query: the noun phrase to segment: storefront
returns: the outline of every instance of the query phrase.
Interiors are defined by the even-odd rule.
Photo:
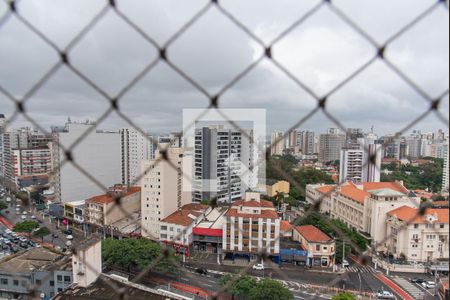
[[[198,252],[215,254],[219,253],[222,248],[222,237],[223,233],[222,229],[198,228],[193,228],[193,241],[194,251]]]

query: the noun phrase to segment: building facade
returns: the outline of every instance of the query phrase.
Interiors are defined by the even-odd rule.
[[[52,181],[54,185],[56,201],[67,202],[87,199],[91,196],[104,192],[99,186],[88,177],[79,171],[77,167],[70,163],[61,164],[66,158],[64,151],[59,145],[67,149],[81,137],[82,139],[73,150],[71,154],[77,165],[94,178],[97,182],[106,187],[113,186],[122,182],[121,173],[121,144],[119,132],[111,132],[97,131],[95,123],[78,123],[68,122],[64,128],[54,129],[54,139],[55,141],[52,145],[52,155],[54,174]]]
[[[340,159],[340,155],[341,149],[345,146],[346,140],[346,135],[340,133],[338,129],[334,128],[330,128],[326,134],[321,134],[319,138],[319,161],[324,162],[328,162],[335,161]]]
[[[341,183],[348,181],[352,181],[356,183],[361,182],[363,175],[363,166],[365,162],[364,150],[358,149],[353,149],[345,148],[341,150],[340,163],[340,174],[339,179]]]
[[[135,185],[140,185],[139,181],[141,173],[141,161],[152,159],[152,143],[148,135],[144,134],[133,128],[125,128],[119,130],[121,145],[122,184],[130,186]]]
[[[167,160],[161,160],[161,153],[157,151],[155,159],[142,162],[141,169],[143,176],[141,183],[141,187],[142,191],[141,195],[142,235],[158,241],[160,234],[160,229],[159,222],[183,206],[192,202],[192,190],[190,181],[183,176],[183,165],[191,160],[183,160],[186,150],[187,149],[181,148],[167,147]],[[192,166],[184,166],[189,169]]]
[[[284,151],[284,142],[285,144],[284,137],[284,133],[280,131],[275,131],[272,133],[271,140],[271,148],[270,146],[272,156],[279,156],[283,155]]]
[[[86,199],[85,204],[85,217],[87,222],[94,225],[102,227],[103,226],[108,226],[124,218],[128,218],[133,213],[139,211],[140,207],[141,191],[141,187],[129,187],[122,185],[117,185],[111,188],[110,188],[107,194],[96,196]],[[116,201],[116,197],[120,197],[120,208]]]
[[[386,236],[392,236],[385,241],[385,247],[388,253],[394,256],[394,258],[403,258],[409,261],[428,263],[438,261],[448,261],[449,257],[449,209],[427,209],[424,215],[420,216],[418,209],[405,206],[387,212],[386,227]]]
[[[294,228],[293,233],[293,240],[299,242],[302,249],[308,252],[308,258],[307,265],[311,267],[323,267],[328,268],[333,266],[335,261],[335,241],[330,237],[316,227],[312,225],[306,225],[304,226],[298,226]]]
[[[260,199],[259,193],[246,193],[245,199],[234,202],[231,207],[225,215],[226,221],[223,227],[223,255],[227,258],[236,259],[236,257],[244,257],[250,261],[255,261],[259,254],[265,253],[266,255],[279,261],[279,257],[280,247],[279,243],[280,231],[280,220],[272,202]]]
[[[449,167],[450,169],[449,160],[449,156],[450,152],[448,148],[449,147],[447,147],[444,158],[443,174],[442,189],[443,192],[448,192],[449,190]]]

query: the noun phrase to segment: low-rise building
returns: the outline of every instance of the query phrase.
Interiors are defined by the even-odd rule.
[[[402,206],[387,213],[386,226],[386,236],[391,237],[383,243],[388,253],[396,258],[403,258],[409,261],[424,262],[433,262],[437,260],[448,261],[449,257],[449,209],[427,209],[422,217],[420,216],[419,209],[406,206]]]
[[[267,196],[271,197],[275,197],[278,193],[282,193],[287,197],[289,196],[290,188],[290,183],[286,181],[269,181],[268,179],[266,186],[266,190]]]
[[[293,237],[294,241],[298,241],[301,245],[302,249],[308,252],[308,260],[307,264],[311,267],[333,267],[335,260],[335,242],[333,239],[313,225],[306,225],[304,226],[297,226],[293,231]]]
[[[235,201],[225,215],[226,221],[223,227],[223,254],[225,258],[230,258],[234,261],[236,257],[242,257],[251,261],[256,261],[259,254],[265,254],[274,259],[274,261],[279,262],[279,254],[280,248],[279,244],[280,232],[280,220],[272,202],[260,199],[260,193],[247,193],[244,200]]]
[[[33,248],[19,253],[13,257],[9,257],[0,261],[0,299],[27,299],[31,288],[34,288],[42,299],[46,298],[50,298],[63,291],[72,284],[72,269],[70,259],[60,254],[42,247],[40,248]]]
[[[189,247],[193,242],[193,228],[204,218],[205,214],[210,208],[204,205],[192,203],[185,205],[178,210],[159,222],[160,226],[159,230],[160,234],[159,240],[163,243],[170,245],[178,252],[187,256],[189,256]]]
[[[85,200],[80,200],[82,201],[78,201],[68,202],[64,203],[64,216],[69,220],[80,224],[84,223],[85,219],[84,214],[85,216]]]
[[[229,209],[226,207],[217,207],[210,210],[205,216],[202,221],[193,228],[193,241],[194,251],[200,252],[204,252],[214,254],[221,254],[222,250],[223,226],[226,220],[225,215]]]
[[[85,213],[85,217],[88,223],[98,226],[108,226],[117,221],[127,217],[133,213],[139,211],[141,206],[140,200],[141,196],[141,187],[129,187],[122,185],[117,185],[109,189],[107,194],[92,197],[86,200]],[[120,208],[116,201],[117,197],[120,197]]]
[[[285,220],[281,220],[280,223],[280,236],[286,238],[292,238],[293,236],[293,230],[294,226],[287,221]]]

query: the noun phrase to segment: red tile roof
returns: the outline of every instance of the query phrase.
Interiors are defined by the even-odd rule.
[[[235,217],[252,218],[256,218],[273,219],[277,219],[279,218],[277,212],[273,210],[263,210],[262,209],[261,214],[251,214],[239,213],[237,209],[236,208],[232,208],[228,210],[228,211],[225,215],[225,216],[230,217]]]
[[[104,195],[100,195],[92,197],[86,200],[87,203],[108,204],[114,201],[112,194],[102,194]],[[141,187],[130,187],[124,192],[117,193],[117,195],[122,195],[120,196],[125,197],[141,191]]]
[[[449,208],[443,209],[436,209],[430,208],[425,210],[425,216],[418,216],[419,210],[420,209],[414,208],[407,206],[404,206],[388,212],[388,215],[393,216],[405,222],[412,224],[423,224],[428,222],[425,217],[429,215],[434,215],[437,217],[437,221],[434,223],[449,223]]]
[[[257,207],[270,208],[274,208],[273,202],[261,199],[260,201],[253,200],[249,201],[242,200],[238,200],[234,202],[233,202],[232,206],[234,207],[244,205],[242,206],[249,207]]]
[[[285,232],[290,230],[293,229],[293,225],[291,225],[288,221],[282,220],[280,222],[280,231],[281,231]]]
[[[407,194],[410,192],[399,182],[367,182],[363,183],[363,189],[366,191],[376,190],[383,189],[391,189],[398,192],[405,194]]]
[[[323,243],[331,241],[333,239],[313,225],[305,225],[303,226],[299,226],[295,227],[295,230],[309,242],[318,242]]]
[[[178,210],[161,221],[162,222],[179,225],[185,226],[189,226],[195,219],[201,215],[202,215],[202,212],[197,211],[185,210]],[[195,218],[194,219],[189,216],[194,216]]]
[[[332,192],[336,187],[335,185],[327,185],[323,186],[316,188],[316,192],[317,191],[323,194],[328,194]]]
[[[369,194],[369,193],[363,190],[358,189],[357,187],[352,184],[348,184],[350,185],[345,185],[340,187],[340,193],[344,196],[348,197],[362,204],[364,204],[365,197],[370,195]]]

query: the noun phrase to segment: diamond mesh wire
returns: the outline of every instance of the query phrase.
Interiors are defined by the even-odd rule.
[[[289,128],[296,129],[321,112],[333,123],[342,130],[347,131],[342,122],[327,109],[330,97],[342,89],[376,62],[382,62],[427,102],[428,108],[418,117],[412,120],[403,128],[396,131],[398,137],[432,113],[447,127],[448,119],[439,109],[442,103],[448,95],[448,88],[442,91],[438,97],[433,98],[414,80],[391,60],[385,54],[390,45],[438,9],[444,8],[448,12],[448,1],[436,1],[412,20],[404,25],[383,43],[378,42],[348,14],[332,1],[328,0],[320,1],[268,43],[260,38],[218,0],[211,0],[197,12],[164,43],[160,44],[123,12],[115,0],[105,1],[103,8],[93,17],[65,47],[60,47],[22,15],[19,7],[20,1],[5,0],[7,9],[0,17],[0,34],[3,27],[14,18],[49,46],[59,57],[58,61],[44,72],[28,91],[21,97],[17,97],[0,83],[0,91],[15,107],[14,113],[8,118],[7,122],[12,122],[20,116],[44,133],[50,133],[34,119],[27,108],[31,98],[63,67],[67,68],[76,76],[96,91],[110,106],[95,120],[98,124],[115,112],[126,124],[144,134],[146,133],[120,108],[126,94],[148,74],[152,72],[158,63],[163,63],[189,83],[195,89],[209,99],[209,105],[199,118],[209,110],[221,108],[222,96],[265,60],[269,62],[299,87],[316,100],[316,106],[308,113]],[[291,72],[288,67],[282,64],[273,53],[274,46],[300,27],[323,7],[327,8],[370,44],[374,51],[373,55],[326,93],[319,95],[301,79]],[[261,48],[262,54],[254,59],[249,65],[243,66],[241,71],[229,81],[223,83],[223,87],[216,93],[211,93],[172,60],[168,52],[172,45],[207,14],[214,7],[237,28]],[[157,57],[141,67],[141,70],[114,96],[101,87],[71,61],[71,52],[106,15],[112,12],[126,24],[158,52]],[[104,186],[77,162],[73,155],[74,151],[90,132],[93,128],[81,135],[74,143],[67,147],[55,140],[65,156],[60,165],[69,164],[107,193],[108,187]],[[376,252],[373,245],[365,251],[359,251],[357,246],[345,236],[343,232],[332,223],[327,224],[338,233],[340,239],[351,245],[362,263],[368,263],[366,258]],[[169,257],[168,249],[163,244],[163,250],[157,259],[133,278],[132,282],[139,282],[163,259]],[[319,211],[322,201],[338,190],[342,185],[337,185],[330,191],[324,195],[300,218],[295,221],[294,226],[314,212]],[[122,289],[106,277],[101,277],[117,294],[117,299],[127,299],[127,289]],[[164,161],[169,163],[174,169],[179,168],[168,158],[167,149],[159,148],[161,155],[148,170]],[[305,193],[305,187],[273,163],[276,170],[284,175],[296,189]],[[250,267],[244,269],[213,296],[218,298],[240,275],[244,275],[249,271]],[[119,208],[126,216],[133,218],[122,206],[122,196],[115,197],[115,208]],[[241,128],[227,116],[223,115],[233,127],[241,131],[244,136],[248,134]],[[268,164],[273,158],[269,155],[272,144],[265,149],[259,149],[267,153]],[[39,286],[29,286],[30,295],[35,295]],[[282,278],[289,279],[279,268],[273,269]],[[418,215],[424,216],[427,208],[422,205]],[[270,265],[271,263],[263,252],[259,255]],[[376,157],[369,157],[365,164],[371,163]],[[217,199],[212,199],[210,205],[217,206]],[[192,123],[182,130],[186,131],[196,124]],[[182,236],[183,232],[174,237],[174,242]],[[179,261],[173,261],[179,268],[183,267]],[[284,133],[283,138],[288,138],[290,130]],[[153,138],[147,137],[152,144],[157,144]],[[328,286],[333,287],[337,282],[330,282]],[[134,182],[139,182],[145,171]],[[193,181],[188,175],[182,174],[188,180]],[[392,234],[385,239],[392,239]],[[86,266],[95,271],[91,265]],[[410,216],[413,221],[416,216]]]

